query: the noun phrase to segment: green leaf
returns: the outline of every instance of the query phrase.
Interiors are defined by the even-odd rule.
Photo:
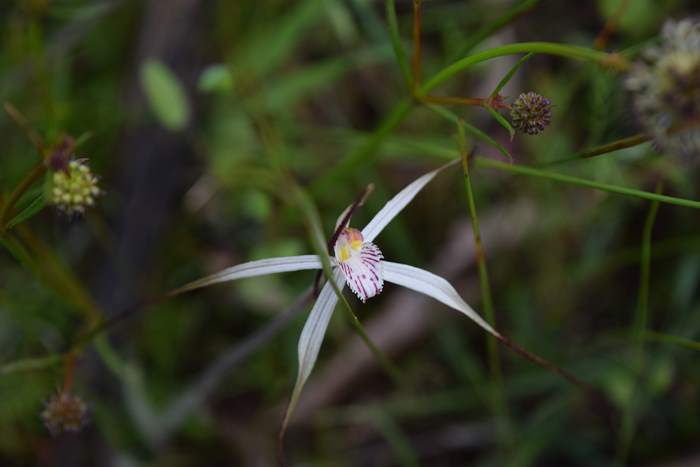
[[[6,228],[9,229],[27,220],[36,214],[41,211],[46,204],[46,198],[43,193],[40,193],[25,207],[7,223]]]
[[[532,51],[521,58],[506,74],[499,82],[496,87],[493,91],[490,96],[491,97],[497,96],[500,92],[505,86],[512,78],[522,65],[533,56]]]
[[[203,92],[212,93],[225,93],[231,91],[233,88],[234,83],[232,75],[227,67],[222,64],[214,64],[216,65],[211,65],[203,70],[198,79],[198,89]]]
[[[161,62],[153,59],[149,59],[143,63],[140,73],[142,87],[152,110],[163,126],[172,131],[183,130],[188,123],[190,116],[190,109],[188,99],[181,83],[171,70]]]
[[[525,0],[512,6],[499,16],[490,22],[486,22],[469,37],[458,51],[454,58],[461,57],[469,53],[478,45],[491,36],[496,32],[510,24],[520,16],[525,14],[537,6],[540,0]]]
[[[289,2],[290,6],[285,14],[280,15],[278,20],[258,30],[242,48],[236,62],[238,69],[245,71],[246,75],[255,76],[259,78],[268,74],[281,65],[291,54],[293,50],[301,41],[304,35],[321,16],[323,12],[321,0],[305,0],[296,2]]]
[[[501,153],[511,161],[512,161],[512,156],[505,147],[496,141],[483,131],[459,118],[456,114],[445,108],[433,105],[430,105],[429,108],[453,123],[457,125],[463,124],[465,130],[470,133],[475,137],[498,149]]]
[[[395,7],[395,0],[385,0],[385,6],[386,14],[392,47],[398,64],[405,81],[409,87],[412,80],[411,73],[405,51],[401,39]]]
[[[511,141],[513,140],[515,134],[515,130],[505,117],[504,117],[497,111],[491,107],[487,106],[486,108],[488,112],[492,115],[495,120],[508,131]]]

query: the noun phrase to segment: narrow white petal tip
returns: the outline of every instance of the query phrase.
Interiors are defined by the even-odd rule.
[[[370,242],[364,242],[362,234],[358,229],[346,228],[341,233],[335,246],[335,252],[338,265],[344,276],[347,284],[363,303],[369,298],[379,294],[383,289],[383,269],[382,265],[383,255],[377,246]]]

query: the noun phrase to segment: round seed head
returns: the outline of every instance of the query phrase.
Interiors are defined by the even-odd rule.
[[[41,415],[43,422],[51,434],[55,436],[63,432],[78,432],[87,422],[87,405],[77,396],[68,392],[60,391],[48,400]]]
[[[521,93],[511,106],[510,113],[513,127],[522,132],[531,135],[536,135],[542,133],[551,122],[552,113],[550,100],[534,92]]]
[[[634,106],[640,122],[646,131],[652,136],[657,147],[661,150],[676,155],[696,157],[700,156],[700,20],[685,19],[681,21],[667,21],[662,30],[662,42],[657,46],[647,49],[633,66],[626,79],[626,87],[631,92]]]

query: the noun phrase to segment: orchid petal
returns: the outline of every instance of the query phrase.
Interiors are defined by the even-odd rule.
[[[323,287],[306,321],[298,343],[298,361],[299,366],[296,381],[283,423],[285,428],[297,403],[302,390],[313,369],[331,317],[338,300],[338,296],[334,290],[332,283],[328,281]],[[342,293],[344,279],[341,271],[335,270],[332,279]]]
[[[207,286],[218,283],[252,277],[292,271],[318,269],[322,269],[322,265],[320,257],[316,255],[301,255],[299,256],[294,256],[265,259],[243,263],[223,270],[214,274],[189,283],[171,292],[170,295],[175,295]]]
[[[382,265],[383,255],[377,246],[370,242],[364,242],[358,255],[344,262],[338,261],[338,266],[343,273],[347,284],[363,303],[369,298],[379,294],[383,289],[383,278]]]
[[[372,242],[381,232],[425,186],[429,182],[442,170],[459,161],[455,160],[418,178],[407,186],[386,203],[383,207],[365,227],[362,231],[365,241]]]
[[[442,303],[464,314],[489,333],[499,338],[502,336],[494,329],[463,300],[453,286],[443,278],[425,270],[408,265],[384,261],[384,280],[416,291],[429,296]]]

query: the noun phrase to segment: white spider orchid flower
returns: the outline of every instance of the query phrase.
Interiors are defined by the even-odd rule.
[[[447,164],[416,179],[391,199],[362,230],[346,227],[340,232],[334,246],[335,258],[331,258],[332,278],[342,292],[345,283],[364,302],[382,291],[384,282],[393,283],[424,294],[464,314],[489,333],[500,339],[503,337],[469,306],[446,280],[428,271],[408,265],[385,261],[380,249],[372,242],[381,232],[425,186],[441,171],[455,162]],[[301,333],[298,345],[298,356],[299,366],[297,378],[285,420],[285,424],[298,399],[300,393],[314,366],[331,317],[338,301],[338,297],[331,283],[327,282],[320,291]],[[304,270],[323,270],[322,260],[317,254],[264,259],[240,264],[188,284],[172,292],[173,295],[218,283],[277,273]],[[339,218],[345,218],[346,210]]]

